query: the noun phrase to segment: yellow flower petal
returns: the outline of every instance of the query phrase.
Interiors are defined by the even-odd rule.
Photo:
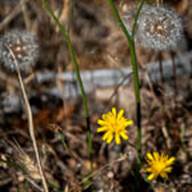
[[[127,122],[126,120],[125,126],[128,126],[133,125],[133,121],[132,120],[128,120]]]
[[[116,119],[116,115],[117,113],[116,108],[112,108],[112,113]]]
[[[102,126],[107,124],[106,123],[106,122],[102,120],[99,119],[97,122],[98,124]]]
[[[121,137],[125,140],[128,140],[128,135],[124,132],[123,131],[120,133]]]
[[[173,157],[171,157],[167,162],[168,165],[172,164],[176,159]]]
[[[165,172],[170,173],[172,171],[172,167],[168,167],[164,169]]]
[[[167,179],[168,177],[167,173],[163,172],[159,174],[161,175],[160,176],[163,178]]]
[[[116,134],[115,136],[115,140],[116,144],[120,144],[121,142],[119,134]]]
[[[121,109],[117,116],[117,119],[120,120],[120,119],[123,115],[124,114],[124,110],[122,109]]]
[[[154,152],[153,154],[154,160],[158,161],[159,157],[159,153],[158,152]]]
[[[151,153],[149,152],[147,152],[146,156],[148,157],[146,158],[152,161],[153,159],[153,157]]]
[[[109,131],[105,133],[102,137],[103,140],[107,140],[107,139],[111,134],[111,132]]]
[[[108,144],[112,142],[113,136],[114,135],[110,134],[107,139],[106,141]]]
[[[152,172],[152,171],[151,167],[148,167],[143,170],[146,172],[150,172],[148,173]]]
[[[98,134],[100,132],[108,131],[107,130],[109,129],[106,127],[101,127],[97,129]]]
[[[150,181],[151,181],[155,179],[156,177],[156,175],[155,174],[151,174],[146,178]]]

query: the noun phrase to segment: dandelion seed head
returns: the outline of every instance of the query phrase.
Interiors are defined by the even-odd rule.
[[[35,35],[29,32],[25,31],[14,30],[7,33],[3,36],[1,37],[0,42],[0,59],[5,69],[9,70],[10,71],[15,71],[16,69],[14,62],[14,60],[9,50],[10,48],[13,53],[18,63],[19,69],[22,71],[27,72],[31,71],[33,66],[35,65],[39,55],[39,47]]]
[[[172,50],[177,49],[179,45],[183,38],[183,29],[182,22],[179,16],[172,10],[162,6],[158,6],[144,5],[139,16],[137,24],[136,39],[137,42],[141,44],[144,48],[149,48],[159,50]]]

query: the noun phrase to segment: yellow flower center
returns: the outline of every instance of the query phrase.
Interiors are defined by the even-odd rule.
[[[154,163],[153,166],[154,172],[158,173],[159,174],[164,170],[166,166],[165,162],[159,161],[158,161]]]

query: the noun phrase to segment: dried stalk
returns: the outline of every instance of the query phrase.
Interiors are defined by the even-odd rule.
[[[37,164],[42,181],[43,187],[45,192],[49,192],[47,184],[44,173],[42,167],[41,163],[40,158],[39,152],[36,140],[34,131],[33,118],[31,109],[27,95],[26,91],[21,74],[20,70],[18,66],[18,63],[15,56],[13,52],[9,46],[6,46],[10,53],[13,59],[14,63],[15,64],[18,77],[19,82],[23,97],[26,109],[28,119],[28,123],[29,131],[33,146],[37,163]]]

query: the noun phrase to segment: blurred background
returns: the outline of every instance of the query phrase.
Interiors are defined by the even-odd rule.
[[[39,0],[0,0],[0,43],[2,43],[5,35],[14,30],[31,32],[36,38],[39,49],[38,58],[30,73],[22,74],[33,113],[36,136],[46,176],[50,183],[51,191],[91,191],[89,183],[81,182],[85,175],[89,173],[90,165],[87,152],[86,137],[86,124],[83,111],[82,101],[67,47],[62,35],[58,28],[48,15]],[[131,184],[133,180],[131,170],[133,168],[136,151],[125,143],[120,146],[102,144],[101,138],[96,132],[98,118],[104,113],[108,112],[113,106],[125,109],[127,117],[135,120],[135,102],[131,76],[130,56],[127,41],[124,35],[113,18],[110,8],[106,1],[98,0],[50,0],[49,3],[62,24],[66,26],[76,51],[83,81],[89,102],[91,128],[94,134],[94,153],[93,157],[95,173],[92,183],[95,191],[102,192],[135,191]],[[170,151],[177,159],[175,170],[170,181],[163,185],[155,184],[154,191],[177,191],[188,192],[192,191],[192,176],[191,172],[192,146],[192,86],[191,82],[192,66],[192,0],[164,0],[165,5],[175,10],[182,19],[184,31],[184,44],[174,51],[161,51],[161,61],[158,52],[154,50],[147,50],[136,43],[136,49],[142,87],[141,91],[142,97],[142,113],[143,117],[142,124],[143,138],[142,142],[143,154],[151,150]],[[0,168],[0,191],[42,191],[37,171],[35,167],[33,150],[28,131],[27,117],[16,73],[6,70],[1,59],[0,61]],[[116,4],[123,19],[125,15],[130,15],[131,20],[135,9],[136,1],[132,0],[117,0]],[[130,143],[135,143],[136,125],[128,130]],[[163,74],[159,67],[159,61],[163,66]],[[157,2],[152,0],[145,3],[153,4]],[[176,75],[174,74],[173,63],[176,67]],[[147,187],[143,187],[143,191],[149,191]],[[127,154],[124,158],[119,154]],[[2,53],[4,48],[0,46]],[[26,161],[27,157],[31,161]]]

